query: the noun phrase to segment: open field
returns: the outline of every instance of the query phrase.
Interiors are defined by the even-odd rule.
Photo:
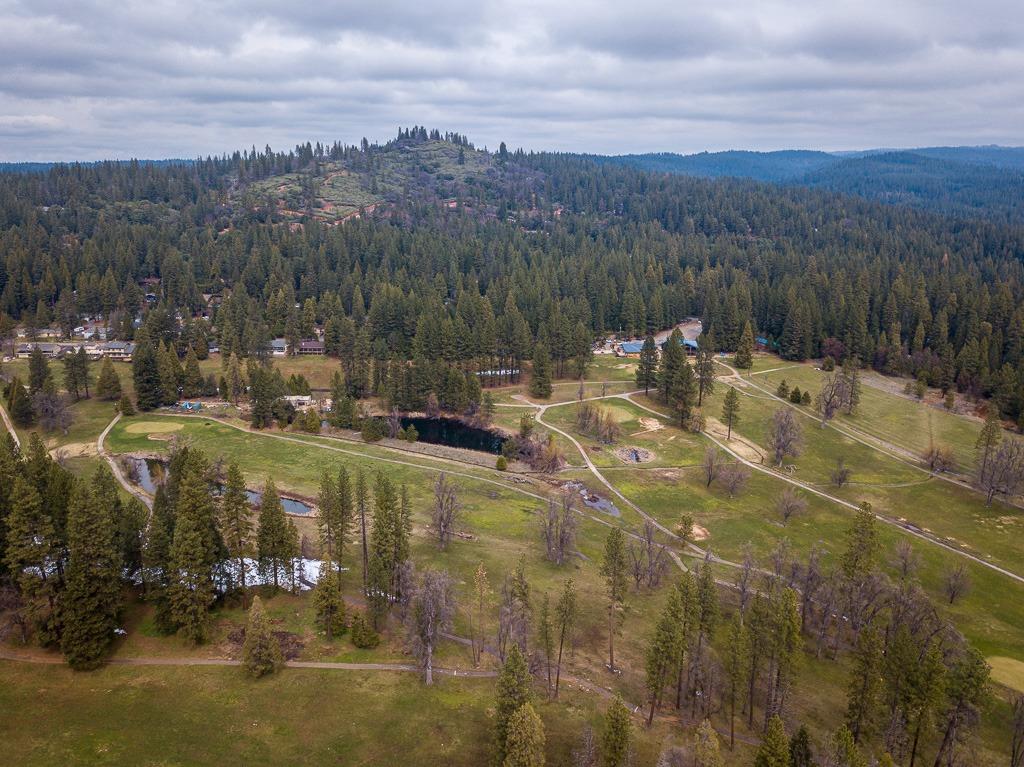
[[[394,759],[417,741],[395,743],[385,735],[401,715],[410,733],[433,731],[428,756],[457,764],[486,761],[493,680],[444,679],[426,693],[413,674],[291,669],[266,682],[249,683],[233,668],[108,667],[95,675],[77,676],[60,667],[3,664],[9,689],[0,691],[0,707],[33,712],[32,691],[60,685],[71,705],[88,700],[98,713],[92,731],[76,713],[59,713],[45,729],[26,733],[11,724],[19,764],[50,763],[54,758],[105,763],[194,760],[160,731],[122,744],[124,728],[148,734],[147,720],[206,732],[198,761],[218,760],[245,733],[244,753],[254,763],[326,756],[358,765]],[[566,671],[622,693],[628,702],[643,703],[643,653],[666,590],[630,592],[616,654],[626,672],[614,678],[607,674],[603,584],[597,569],[609,524],[639,529],[641,516],[613,497],[623,516],[616,518],[583,508],[576,561],[560,569],[544,560],[536,513],[565,480],[578,480],[600,495],[609,495],[568,438],[554,434],[571,465],[553,478],[504,474],[479,466],[362,443],[292,432],[253,433],[207,418],[146,414],[120,421],[105,442],[110,452],[161,452],[174,434],[216,456],[238,461],[251,488],[272,476],[280,489],[305,497],[315,497],[321,472],[344,463],[350,470],[383,471],[408,487],[413,507],[413,555],[419,567],[444,567],[455,576],[460,596],[467,601],[475,566],[483,562],[496,592],[504,575],[521,560],[534,593],[555,596],[567,576],[576,582],[582,610],[576,648]],[[599,402],[619,423],[623,434],[616,446],[601,445],[575,427],[576,382],[560,382],[541,419],[578,439],[598,471],[632,502],[670,528],[685,511],[710,533],[703,545],[725,560],[740,561],[747,546],[763,561],[785,540],[799,559],[814,545],[823,550],[826,568],[837,557],[853,512],[840,505],[808,494],[808,510],[783,526],[773,507],[785,478],[754,472],[742,493],[731,499],[717,484],[706,489],[699,464],[709,442],[666,421],[652,429],[652,414],[641,408],[665,409],[654,397],[614,398]],[[936,479],[831,429],[819,429],[810,414],[802,419],[806,445],[792,476],[851,502],[869,498],[882,513],[899,513],[938,534],[952,536],[1013,569],[1024,558],[1011,532],[1021,516],[1000,506],[987,510],[971,492]],[[973,587],[956,605],[939,607],[990,658],[997,683],[1019,689],[1024,651],[1024,586],[977,564],[966,563]],[[301,661],[409,663],[399,626],[392,625],[379,649],[355,650],[345,636],[329,643],[314,630],[310,597],[281,594],[268,599],[268,611],[278,627],[302,639]],[[228,635],[246,620],[239,606],[221,606],[214,613],[213,641],[197,649],[153,632],[149,606],[134,604],[126,617],[127,637],[117,646],[117,659],[233,658]],[[819,731],[832,728],[843,714],[849,660],[819,661],[806,655],[796,677],[789,722],[806,722]],[[542,705],[552,764],[567,754],[584,721],[597,721],[604,700],[601,694],[577,692],[563,705]],[[445,553],[437,550],[427,524],[431,482],[441,468],[454,474],[465,509],[458,537]],[[739,382],[742,412],[737,434],[763,448],[768,420],[778,403]],[[984,714],[978,765],[1001,764],[1009,708],[999,695]],[[920,582],[940,603],[942,578],[957,557],[925,541],[910,539],[920,559]],[[94,400],[73,406],[84,417],[62,445],[90,443],[109,421],[111,404]],[[667,718],[640,736],[639,753],[650,764],[663,743],[689,738]],[[437,654],[437,664],[467,669],[472,663],[465,645],[444,641]],[[854,483],[840,491],[830,486],[827,474],[840,454],[854,471]],[[620,395],[636,388],[629,380],[616,384],[587,383],[585,396]],[[495,424],[514,431],[521,414],[538,411],[528,407],[498,407]],[[613,454],[617,446],[649,449],[654,460],[632,465]],[[882,525],[883,564],[905,533]],[[290,358],[277,362],[284,372],[293,359],[310,379],[324,358]],[[69,459],[75,471],[92,472],[100,459],[83,454]],[[470,634],[470,614],[464,603],[455,617],[454,634]],[[358,595],[361,573],[356,565],[344,575],[346,595]],[[169,694],[189,703],[160,719],[156,713]],[[727,384],[720,382],[704,410],[717,417]],[[293,517],[303,537],[316,541],[315,519]],[[500,391],[500,402],[527,406],[518,387]],[[749,764],[749,746],[728,755],[729,764]],[[756,742],[761,728],[737,727],[741,738]],[[485,625],[489,637],[498,629],[494,601]],[[715,575],[727,582],[734,577],[730,567],[718,564]],[[319,717],[319,706],[329,707],[338,719]],[[495,659],[485,655],[483,668],[495,668]],[[353,696],[360,700],[359,711],[348,710]],[[45,738],[47,731],[66,733],[63,738]],[[108,692],[94,702],[97,684]]]
[[[237,668],[124,667],[114,665],[92,674],[77,674],[59,666],[30,666],[0,661],[5,684],[0,685],[0,730],[7,763],[20,765],[87,764],[240,764],[265,765],[325,763],[353,765],[402,764],[414,755],[418,764],[479,765],[487,763],[494,680],[443,679],[428,689],[412,674],[304,669],[287,671],[256,683],[244,679]],[[600,709],[594,696],[566,690],[564,704],[537,704],[547,731],[549,761],[556,764],[567,760],[580,730],[588,722],[599,724]],[[668,727],[661,727],[639,742],[638,757],[652,764]],[[60,705],[53,704],[59,690]]]

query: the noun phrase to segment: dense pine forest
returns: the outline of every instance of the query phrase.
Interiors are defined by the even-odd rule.
[[[990,222],[958,220],[806,188],[778,188],[754,182],[655,175],[569,155],[478,151],[464,136],[412,128],[385,145],[308,145],[286,152],[256,149],[182,164],[110,163],[53,166],[47,172],[0,175],[0,303],[8,336],[14,321],[32,329],[55,325],[71,330],[83,315],[108,317],[122,339],[140,333],[131,321],[146,308],[142,333],[202,356],[208,343],[241,357],[263,355],[271,337],[304,338],[322,325],[328,352],[342,357],[355,395],[384,386],[388,361],[420,358],[484,370],[511,370],[543,343],[560,373],[600,334],[611,331],[638,337],[692,315],[703,317],[719,347],[733,349],[747,320],[788,359],[855,357],[885,373],[913,375],[934,386],[994,397],[1006,417],[1019,418],[1024,405],[1023,228]],[[343,217],[329,195],[339,178],[348,184],[339,191],[361,202]],[[223,297],[221,305],[202,318],[205,293]]]

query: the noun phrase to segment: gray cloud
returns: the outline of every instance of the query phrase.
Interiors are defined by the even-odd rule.
[[[0,160],[191,156],[268,143],[281,149],[306,140],[387,139],[399,125],[421,124],[465,132],[479,145],[608,152],[798,147],[835,148],[961,143],[1024,143],[1024,12],[1016,0],[982,0],[969,4],[944,0],[834,2],[714,0],[552,3],[540,0],[461,0],[361,2],[330,0],[302,7],[274,0],[107,2],[44,0],[0,0]]]

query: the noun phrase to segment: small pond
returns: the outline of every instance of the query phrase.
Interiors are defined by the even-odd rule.
[[[130,481],[139,486],[149,494],[155,494],[158,485],[163,483],[166,475],[166,465],[158,459],[129,456],[125,458],[131,467]],[[287,497],[281,496],[280,500],[286,513],[296,515],[310,515],[313,511],[313,507],[302,501]],[[247,489],[246,494],[250,503],[257,506],[261,503],[262,493],[258,491]],[[217,486],[218,493],[222,492],[223,487]]]
[[[423,442],[486,452],[499,455],[503,445],[507,438],[499,432],[470,425],[456,418],[439,417],[435,418],[423,417],[402,417],[401,422],[402,428],[406,428],[410,425],[414,426],[418,434],[418,440]]]

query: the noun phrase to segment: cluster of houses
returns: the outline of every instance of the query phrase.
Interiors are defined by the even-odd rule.
[[[67,353],[77,353],[80,349],[84,349],[87,355],[92,359],[108,358],[115,361],[131,362],[135,346],[133,342],[117,341],[110,341],[97,343],[91,342],[47,342],[38,341],[34,342],[18,344],[15,355],[19,358],[29,358],[32,354],[34,349],[38,348],[44,357],[51,359],[63,358]]]

